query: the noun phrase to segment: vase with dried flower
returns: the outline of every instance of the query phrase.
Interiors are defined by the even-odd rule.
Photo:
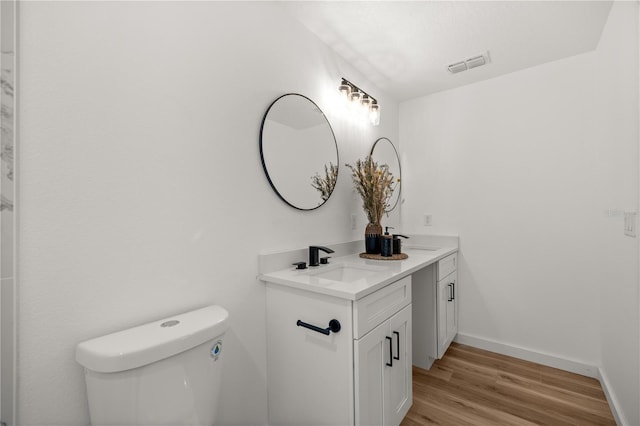
[[[380,252],[380,241],[382,233],[381,219],[384,212],[389,207],[388,202],[394,190],[393,185],[394,179],[387,165],[380,165],[371,158],[371,156],[367,156],[364,160],[357,160],[354,166],[347,164],[346,165],[352,172],[352,177],[356,190],[361,197],[363,202],[363,208],[367,216],[369,222],[365,229],[365,249],[366,253],[375,254]]]

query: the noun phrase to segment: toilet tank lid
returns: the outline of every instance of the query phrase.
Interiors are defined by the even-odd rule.
[[[222,335],[228,328],[228,312],[223,308],[217,305],[207,307],[174,316],[86,341],[77,345],[76,352],[76,361],[89,370],[105,373],[123,371],[149,364],[169,357],[192,348]]]

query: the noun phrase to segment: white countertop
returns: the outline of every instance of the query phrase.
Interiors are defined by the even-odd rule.
[[[401,252],[408,254],[408,258],[403,260],[373,260],[360,258],[358,254],[354,254],[331,258],[331,263],[301,270],[296,269],[292,266],[288,268],[275,271],[262,273],[257,277],[262,281],[305,290],[316,293],[352,300],[357,300],[417,271],[453,253],[458,251],[457,238],[456,244],[440,245],[436,248],[430,245],[405,243]],[[353,276],[346,281],[338,281],[321,277],[316,275],[325,275],[344,266],[353,272]],[[362,271],[361,278],[358,274],[358,269]]]

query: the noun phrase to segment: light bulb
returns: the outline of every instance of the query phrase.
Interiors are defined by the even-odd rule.
[[[351,91],[351,87],[343,80],[341,85],[339,85],[338,90],[340,94],[340,98],[344,100],[343,101],[347,102],[349,100],[349,96]]]
[[[372,99],[365,93],[363,97],[358,106],[357,111],[358,119],[364,122],[368,120],[369,113],[371,104],[372,104]]]
[[[369,120],[371,124],[375,126],[379,125],[380,119],[380,112],[379,105],[375,102],[371,104],[369,112]]]
[[[362,108],[366,111],[369,111],[370,107],[372,103],[372,99],[367,95],[365,94],[361,101]]]

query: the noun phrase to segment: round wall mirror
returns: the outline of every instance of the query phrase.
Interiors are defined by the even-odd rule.
[[[284,202],[297,209],[304,210],[313,210],[324,204],[331,195],[336,183],[338,172],[338,152],[334,133],[325,115],[315,103],[305,96],[298,94],[286,94],[276,99],[268,108],[263,119],[260,134],[260,152],[263,167],[268,180],[275,192]]]
[[[389,212],[395,209],[400,198],[401,188],[401,171],[400,160],[396,149],[391,141],[387,137],[382,137],[375,141],[371,150],[370,155],[374,161],[381,165],[387,165],[390,172],[396,180],[393,193],[389,201],[389,208],[384,212]]]

